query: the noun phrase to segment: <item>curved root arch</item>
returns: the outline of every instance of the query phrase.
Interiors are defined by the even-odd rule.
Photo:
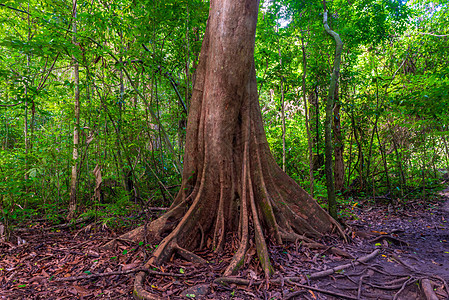
[[[285,241],[303,240],[311,242],[311,238],[319,237],[324,233],[328,233],[336,229],[342,232],[338,225],[312,198],[279,168],[270,154],[261,122],[259,105],[254,99],[258,95],[251,93],[240,109],[241,124],[235,128],[243,134],[232,133],[238,137],[236,144],[230,146],[233,159],[227,169],[214,167],[223,159],[223,154],[209,153],[210,146],[205,146],[204,160],[197,170],[201,170],[201,175],[196,177],[193,191],[187,198],[183,192],[187,184],[182,184],[182,190],[178,196],[185,199],[175,201],[176,205],[167,213],[169,217],[163,216],[148,227],[153,236],[161,238],[162,233],[167,230],[168,221],[176,215],[175,211],[181,208],[188,209],[177,224],[171,223],[173,230],[161,242],[147,266],[163,264],[176,252],[186,259],[197,262],[205,261],[190,251],[203,247],[208,239],[214,251],[221,251],[227,234],[237,234],[240,240],[240,244],[224,274],[226,276],[234,274],[243,264],[251,239],[255,244],[260,264],[267,278],[272,274],[273,270],[270,261],[267,245],[267,239],[279,244]],[[140,298],[149,299],[142,295],[143,273],[136,277],[135,292]],[[208,141],[200,141],[206,145]],[[207,130],[200,125],[201,130]],[[239,226],[230,226],[235,223]],[[255,83],[255,78],[251,81]]]

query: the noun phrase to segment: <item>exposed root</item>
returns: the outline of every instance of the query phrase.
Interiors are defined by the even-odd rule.
[[[429,279],[422,279],[421,282],[421,286],[425,295],[427,300],[438,300],[438,296],[435,293],[432,287],[431,283]]]
[[[248,205],[248,177],[249,173],[248,166],[248,161],[244,159],[242,174],[242,190],[240,218],[239,226],[240,244],[238,249],[232,259],[229,265],[225,270],[224,275],[227,276],[234,274],[240,267],[244,261],[245,255],[247,251],[249,243],[249,221],[248,214],[249,216]],[[248,154],[248,144],[246,141],[244,148],[244,157],[246,158]],[[246,131],[247,135],[248,133],[247,129]]]
[[[360,258],[355,261],[348,264],[337,266],[333,268],[318,272],[317,272],[310,274],[309,278],[311,279],[315,279],[323,277],[330,275],[334,273],[359,264],[364,263],[372,259],[377,256],[380,251],[381,250],[377,249],[371,253],[370,254]]]
[[[298,284],[300,283],[294,282],[301,279],[300,277],[286,277],[284,278],[280,278],[272,280],[269,280],[269,283],[276,283],[278,284],[285,281],[285,282],[302,288],[327,294],[345,299],[352,299],[357,300],[357,298],[349,295],[339,293],[306,285]],[[214,280],[214,283],[224,285],[234,284],[241,285],[253,285],[257,286],[267,282],[262,280],[254,281],[233,277],[221,277]],[[289,299],[298,294],[296,293],[287,296],[286,299]]]
[[[176,253],[188,261],[200,264],[205,264],[208,262],[192,252],[180,247],[177,245],[175,245]]]
[[[330,247],[320,243],[316,243],[314,242],[312,243],[303,243],[302,245],[309,248],[310,249],[324,249],[326,250],[321,253],[323,254],[328,251],[332,253],[333,254],[338,255],[342,257],[349,258],[353,259],[354,257],[352,255],[345,251],[336,247]]]
[[[296,286],[306,289],[322,293],[338,297],[345,299],[358,300],[358,298],[353,296],[340,293],[328,290],[317,288],[305,285],[300,284],[292,281],[291,280],[287,280],[287,282]]]
[[[398,292],[394,295],[393,300],[399,299],[398,298],[399,296],[402,291],[404,291],[407,286],[412,284],[418,281],[419,280],[415,278],[411,278],[409,279],[405,282],[403,284]]]
[[[362,288],[363,280],[370,277],[374,274],[374,271],[368,269],[368,270],[367,274],[361,276],[359,280],[357,291],[357,299],[361,299],[362,292]]]
[[[147,236],[155,238],[159,238],[163,232],[170,230],[173,226],[173,224],[170,224],[169,220],[174,219],[180,216],[185,210],[185,203],[182,203],[172,208],[163,215],[157,219],[151,222],[149,226],[144,225],[136,228],[122,235],[116,239],[113,239],[101,247],[105,250],[113,250],[118,240],[127,240],[137,242],[144,240]]]
[[[268,278],[273,272],[273,268],[272,268],[268,252],[268,250],[263,231],[259,220],[253,191],[252,186],[251,178],[252,177],[248,176],[249,191],[250,195],[249,196],[254,225],[256,247],[259,259],[266,278]]]
[[[133,297],[137,300],[157,300],[160,298],[154,295],[145,290],[144,286],[145,273],[143,272],[139,272],[136,276],[134,282]]]

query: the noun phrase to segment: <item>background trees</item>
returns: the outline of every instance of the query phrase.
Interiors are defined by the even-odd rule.
[[[202,1],[77,1],[76,32],[73,28],[73,4],[66,1],[30,1],[4,1],[0,7],[1,26],[0,31],[0,188],[3,223],[35,212],[57,221],[68,212],[72,166],[76,163],[78,213],[109,215],[111,211],[125,214],[124,207],[135,207],[141,204],[167,206],[171,203],[180,179],[184,146],[186,121],[209,4]],[[338,184],[339,201],[362,195],[393,201],[401,196],[412,197],[413,191],[423,193],[440,179],[441,171],[449,165],[448,140],[448,10],[447,3],[436,1],[410,1],[406,3],[384,0],[336,1],[327,2],[330,28],[339,33],[344,45],[337,101],[334,110],[333,146],[342,154],[344,168],[338,168],[343,182]],[[326,204],[327,193],[324,183],[324,111],[334,56],[334,42],[327,37],[322,25],[322,2],[286,1],[265,1],[261,4],[256,39],[256,72],[264,122],[271,149],[278,162],[294,179]],[[80,122],[76,122],[74,99],[75,88],[74,59],[79,63]],[[73,133],[79,128],[78,159],[73,160]],[[309,137],[306,132],[304,95],[307,101]]]

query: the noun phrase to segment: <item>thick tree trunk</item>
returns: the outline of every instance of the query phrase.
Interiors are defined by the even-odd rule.
[[[301,188],[279,168],[271,154],[264,131],[258,99],[254,62],[255,33],[259,0],[217,0],[211,1],[209,18],[201,52],[188,120],[182,185],[180,191],[168,212],[147,226],[147,234],[152,238],[164,238],[147,264],[163,264],[175,252],[194,261],[203,261],[190,251],[206,247],[220,252],[229,239],[238,239],[238,247],[230,264],[225,271],[225,275],[233,274],[243,265],[246,252],[251,244],[255,245],[261,266],[267,278],[273,271],[267,251],[267,240],[280,245],[284,240],[305,239],[301,235],[318,237],[339,227],[335,221]],[[142,290],[143,272],[136,276],[135,291],[142,298],[148,298]],[[122,236],[126,238],[136,238],[143,232],[141,228]]]

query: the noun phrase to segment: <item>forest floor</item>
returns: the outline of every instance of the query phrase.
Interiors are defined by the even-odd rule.
[[[391,205],[377,204],[369,200],[359,200],[345,210],[350,213],[345,222],[350,230],[350,242],[346,243],[339,239],[330,237],[323,242],[353,255],[352,259],[332,254],[332,249],[311,250],[300,243],[270,248],[272,262],[276,272],[268,284],[263,278],[254,256],[256,251],[250,247],[247,261],[239,276],[244,281],[220,280],[220,275],[231,258],[226,256],[217,257],[208,252],[198,253],[209,261],[207,265],[197,265],[176,257],[162,267],[153,269],[146,280],[146,288],[160,299],[433,299],[448,299],[449,261],[449,187],[438,197],[422,200],[409,200],[404,204]],[[103,251],[99,247],[120,234],[98,224],[79,228],[53,228],[47,224],[32,222],[14,234],[27,242],[19,245],[7,242],[0,242],[0,299],[131,299],[135,272],[151,254],[153,246],[144,242],[137,244],[125,241],[113,252]],[[325,273],[319,273],[324,270],[331,270]]]

